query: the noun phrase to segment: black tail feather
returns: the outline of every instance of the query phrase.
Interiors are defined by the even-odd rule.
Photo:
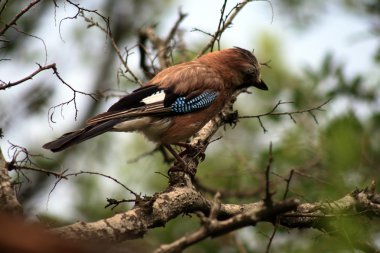
[[[106,132],[111,130],[113,126],[119,122],[118,120],[112,120],[114,121],[109,121],[99,124],[86,127],[74,132],[70,132],[63,135],[56,140],[47,143],[43,145],[43,148],[51,150],[53,152],[58,152],[63,150],[69,147],[82,142],[89,139]]]

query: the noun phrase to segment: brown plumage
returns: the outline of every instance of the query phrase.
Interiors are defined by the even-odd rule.
[[[261,80],[260,65],[254,55],[249,51],[239,48],[231,48],[209,53],[193,61],[183,63],[164,69],[142,87],[122,98],[112,106],[106,112],[89,119],[86,126],[78,131],[67,133],[56,140],[45,144],[44,148],[57,152],[108,131],[138,131],[142,133],[149,139],[158,143],[168,145],[185,141],[199,130],[222,109],[235,90],[246,87],[253,86],[267,91],[265,83]]]

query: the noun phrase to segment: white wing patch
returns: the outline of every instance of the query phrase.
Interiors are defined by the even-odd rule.
[[[161,90],[141,100],[141,102],[145,103],[146,105],[158,102],[163,102],[165,98],[166,95],[164,90]]]

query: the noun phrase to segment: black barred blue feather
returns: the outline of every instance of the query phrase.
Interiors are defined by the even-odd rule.
[[[199,95],[189,100],[188,100],[184,97],[178,97],[171,106],[171,110],[174,112],[179,113],[189,113],[208,106],[215,100],[218,95],[218,92],[214,91],[205,91]]]

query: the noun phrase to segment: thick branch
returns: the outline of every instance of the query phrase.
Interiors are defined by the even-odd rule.
[[[221,221],[215,220],[211,220],[195,232],[189,235],[185,236],[174,242],[166,245],[162,245],[155,253],[171,253],[180,252],[187,247],[196,243],[208,237],[215,237],[235,230],[243,227],[250,226],[255,226],[258,222],[267,220],[280,214],[293,209],[297,206],[298,202],[294,200],[289,200],[277,204],[271,208],[264,207],[252,209],[246,211],[236,215],[226,220]]]
[[[298,206],[296,210],[281,217],[280,222],[283,225],[291,228],[296,227],[301,228],[305,227],[310,228],[321,228],[328,230],[325,222],[321,224],[321,221],[326,221],[326,219],[331,219],[338,218],[342,216],[358,215],[362,215],[380,217],[380,194],[374,193],[374,187],[370,187],[361,191],[357,190],[349,194],[338,200],[330,202],[314,203],[305,203]]]
[[[11,183],[11,179],[8,173],[8,169],[7,164],[0,150],[0,212],[3,212],[11,214],[21,215],[23,212],[23,210],[20,204],[17,199],[16,195]]]
[[[142,237],[148,230],[155,227],[164,226],[167,222],[181,214],[186,213],[202,212],[208,215],[212,205],[212,201],[208,200],[200,193],[193,188],[187,175],[185,175],[186,181],[178,181],[175,186],[169,187],[169,190],[157,194],[151,198],[146,198],[139,203],[131,210],[100,221],[90,223],[80,222],[64,227],[54,229],[55,232],[66,238],[73,240],[91,240],[112,242],[113,241],[120,241]],[[218,212],[219,219],[225,219],[244,212],[252,212],[256,213],[265,208],[261,201],[256,203],[245,205],[223,204]]]
[[[178,173],[172,185],[165,191],[139,201],[133,209],[106,219],[90,223],[80,222],[67,226],[55,229],[54,231],[64,237],[74,240],[93,240],[111,242],[138,238],[143,236],[149,229],[165,225],[169,221],[181,214],[188,213],[200,212],[208,216],[213,205],[213,201],[207,199],[192,186],[190,178],[186,175],[183,177],[182,173]],[[207,234],[201,229],[196,232],[192,241],[201,239],[206,237],[213,236],[245,226],[255,225],[257,221],[267,221],[274,222],[278,218],[279,223],[289,228],[317,228],[322,229],[327,225],[326,220],[334,220],[346,215],[368,215],[380,217],[380,208],[379,195],[370,190],[367,189],[351,193],[336,201],[321,203],[304,203],[300,204],[295,200],[274,203],[273,208],[268,209],[262,201],[243,205],[229,204],[221,204],[217,214],[217,219],[213,220],[215,227],[209,227]],[[291,208],[295,211],[288,212]]]
[[[64,227],[55,229],[54,231],[66,238],[74,240],[86,240],[109,241],[119,241],[141,237],[146,233],[148,229],[164,225],[168,221],[183,213],[193,212],[199,210],[207,211],[210,205],[208,201],[190,185],[190,179],[186,175],[184,180],[179,182],[168,191],[157,194],[151,198],[146,198],[139,203],[131,210],[100,221],[90,223],[80,222]]]

